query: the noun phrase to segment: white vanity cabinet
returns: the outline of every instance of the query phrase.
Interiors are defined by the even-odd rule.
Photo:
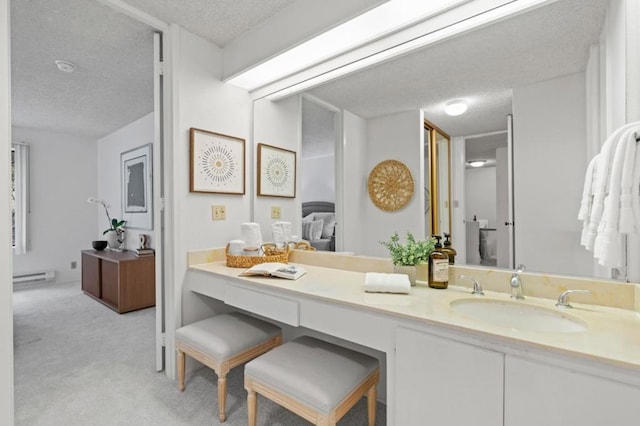
[[[612,425],[619,426],[636,426],[640,424],[640,412],[637,407],[640,402],[640,388],[611,380],[540,363],[526,359],[507,355],[505,362],[505,426],[565,426],[569,425],[592,426]]]
[[[396,335],[395,387],[395,425],[410,426],[422,426],[426,425],[451,426],[469,425],[482,426],[494,426],[503,424],[503,386],[504,354],[404,327],[398,327]]]

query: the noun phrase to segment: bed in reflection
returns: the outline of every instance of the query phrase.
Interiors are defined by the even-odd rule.
[[[302,239],[308,241],[316,250],[329,251],[335,251],[335,229],[336,225],[335,206],[334,202],[318,201],[302,202]]]

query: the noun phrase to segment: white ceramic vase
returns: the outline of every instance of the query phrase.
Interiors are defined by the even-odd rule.
[[[116,230],[111,230],[107,232],[106,236],[108,247],[113,250],[121,250],[125,239],[125,231],[121,227]]]

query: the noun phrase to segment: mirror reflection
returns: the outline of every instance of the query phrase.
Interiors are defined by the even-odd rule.
[[[525,264],[528,270],[572,275],[605,276],[607,272],[594,269],[593,257],[579,245],[581,225],[576,219],[586,167],[597,145],[620,118],[611,108],[607,86],[613,77],[602,72],[623,59],[602,55],[609,44],[616,42],[614,15],[606,26],[607,0],[561,0],[454,38],[309,90],[308,94],[340,110],[341,134],[339,148],[342,163],[336,167],[336,210],[339,232],[343,233],[343,243],[338,236],[335,249],[377,256],[387,255],[378,243],[396,231],[425,235],[446,230],[453,234],[453,246],[458,252],[457,263],[472,263],[511,268],[517,263]],[[402,211],[387,213],[376,210],[366,196],[366,175],[379,161],[397,158],[409,167],[417,184],[412,201]],[[425,118],[442,132],[434,144],[434,152],[443,153],[448,144],[451,154],[429,158],[429,138],[422,129]],[[461,115],[449,116],[443,107],[453,99],[465,100],[469,109]],[[465,166],[473,160],[483,160],[482,166],[475,171]],[[425,211],[433,194],[436,205],[428,216]],[[443,167],[436,177],[429,166],[435,162]],[[509,132],[507,116],[513,115],[513,132]],[[450,174],[450,189],[444,184]],[[514,142],[508,149],[504,139]],[[415,131],[415,123],[420,123],[420,132]]]

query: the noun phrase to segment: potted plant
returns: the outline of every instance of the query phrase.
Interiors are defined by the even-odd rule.
[[[87,201],[91,203],[103,205],[110,227],[103,231],[103,235],[106,235],[109,248],[117,250],[120,250],[125,238],[125,231],[124,226],[127,220],[119,220],[116,218],[111,218],[108,209],[108,204],[104,201],[90,197]]]
[[[416,271],[418,265],[425,269],[425,272],[421,273],[421,278],[427,278],[426,269],[428,265],[429,256],[434,249],[435,245],[435,240],[431,238],[424,240],[416,240],[414,236],[409,232],[407,232],[406,239],[406,244],[401,244],[397,231],[391,236],[389,241],[381,241],[380,243],[389,250],[394,268],[394,272],[407,274],[412,285],[415,285],[417,272]]]

